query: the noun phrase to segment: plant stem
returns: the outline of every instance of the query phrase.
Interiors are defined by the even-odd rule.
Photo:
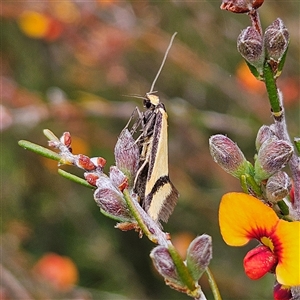
[[[206,269],[206,275],[207,273],[209,283],[215,300],[222,300],[217,284],[214,278],[212,273],[208,267]]]
[[[274,117],[279,118],[281,117],[282,110],[277,88],[276,83],[272,69],[269,63],[266,60],[264,67],[264,78],[267,91],[272,111]]]
[[[142,231],[152,242],[157,243],[157,239],[156,238],[150,231],[144,221],[141,215],[141,212],[139,212],[136,206],[133,202],[134,201],[131,197],[128,190],[126,188],[123,192],[124,198],[129,209],[131,213],[137,222],[139,226]]]
[[[253,11],[249,13],[249,16],[251,20],[252,26],[258,31],[261,36],[262,36],[262,29],[260,20],[258,10],[257,9],[253,10]]]
[[[197,289],[195,285],[194,281],[189,272],[186,266],[182,260],[182,259],[170,241],[168,244],[168,250],[176,267],[176,269],[180,278],[182,281],[188,288],[191,292]]]
[[[265,83],[269,98],[274,120],[276,131],[277,138],[287,141],[292,144],[291,140],[288,133],[287,128],[283,105],[283,101],[282,96],[279,92],[276,85],[276,81],[271,67],[267,61],[264,67],[264,71]],[[297,220],[300,220],[300,161],[295,150],[289,162],[289,165],[291,172],[294,185],[294,201],[292,205],[295,211],[297,216]]]
[[[295,148],[295,150],[288,164],[290,168],[291,172],[291,176],[293,180],[294,188],[294,201],[292,204],[292,206],[297,216],[297,220],[300,220],[300,161]],[[274,117],[276,132],[277,136],[281,139],[289,142],[292,144],[287,130],[286,121],[285,117],[284,110],[282,110],[282,115],[280,119],[278,120]]]

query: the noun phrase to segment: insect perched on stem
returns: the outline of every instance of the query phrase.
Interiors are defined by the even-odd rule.
[[[154,85],[161,71],[173,42],[174,38],[177,33],[174,33],[172,37],[159,70],[152,84],[150,91],[143,97],[144,105],[147,109],[146,111],[141,113],[137,108],[139,118],[133,126],[134,130],[141,127],[141,134],[136,141],[140,150],[139,167],[134,182],[134,192],[139,196],[141,205],[154,221],[158,223],[161,221],[167,222],[176,204],[179,195],[177,190],[169,179],[168,162],[167,120],[168,116],[164,104],[160,102],[159,97],[153,94]]]

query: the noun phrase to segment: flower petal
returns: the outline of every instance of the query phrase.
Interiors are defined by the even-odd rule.
[[[284,285],[293,286],[300,285],[300,221],[290,222],[280,220],[276,229],[276,235],[278,238],[278,246],[275,239],[273,239],[275,246],[275,251],[277,255],[279,260],[278,264],[276,268],[277,281]]]
[[[254,197],[244,193],[238,193],[234,192],[223,195],[219,209],[219,223],[222,236],[224,240],[228,245],[235,246],[241,246],[246,244],[249,240],[254,238],[260,240],[260,238],[265,236],[268,237],[273,233],[275,227],[279,220],[275,212],[270,208],[262,203],[261,201]]]

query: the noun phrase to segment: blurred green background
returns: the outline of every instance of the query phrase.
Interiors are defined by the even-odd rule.
[[[95,203],[91,191],[57,175],[57,165],[19,147],[18,140],[25,139],[46,146],[48,142],[41,132],[46,127],[59,136],[65,131],[70,131],[73,138],[73,152],[107,158],[107,168],[114,163],[113,150],[118,136],[136,106],[142,109],[141,100],[126,95],[143,95],[148,92],[159,67],[172,34],[179,32],[155,88],[166,106],[169,117],[169,147],[170,177],[180,193],[179,203],[165,228],[172,236],[177,247],[185,249],[191,238],[206,232],[213,237],[213,257],[211,268],[224,299],[272,299],[273,276],[269,275],[258,281],[250,281],[243,272],[242,259],[253,244],[240,248],[229,247],[222,241],[218,226],[218,204],[224,192],[240,190],[238,181],[228,175],[212,161],[208,148],[208,138],[214,133],[224,133],[237,142],[249,160],[253,162],[255,134],[262,124],[269,124],[272,120],[264,86],[250,75],[236,49],[236,39],[241,30],[251,24],[247,16],[234,14],[219,10],[220,1],[60,1],[20,2],[2,1],[1,6],[1,146],[2,250],[2,299],[188,299],[188,297],[168,288],[153,267],[148,254],[154,246],[145,237],[140,240],[135,232],[122,232],[114,228],[115,222],[102,215]],[[291,42],[284,70],[277,84],[284,93],[289,130],[292,137],[299,134],[299,55],[300,1],[266,1],[259,11],[264,29],[280,16],[290,32]],[[74,288],[65,291],[53,289],[41,281],[33,267],[42,256],[51,252],[71,258],[79,271],[79,280]],[[206,279],[204,275],[200,282],[208,299],[213,299]],[[83,175],[74,167],[67,171]]]

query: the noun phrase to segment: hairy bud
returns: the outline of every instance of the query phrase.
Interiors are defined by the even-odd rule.
[[[258,182],[267,179],[272,175],[279,171],[287,164],[291,157],[293,153],[293,148],[291,144],[287,142],[282,140],[278,140],[277,138],[270,138],[264,142],[258,152],[254,167],[255,171],[255,180]]]
[[[172,285],[180,286],[184,287],[184,285],[181,281],[176,269],[176,267],[167,248],[163,246],[157,246],[151,251],[150,256],[156,269],[164,278],[166,282],[168,282],[172,283]]]
[[[138,169],[139,155],[139,149],[137,144],[136,144],[134,139],[128,130],[129,129],[124,129],[121,133],[119,137],[114,150],[116,163],[117,168],[123,172],[128,179],[130,187],[132,186],[135,175]]]
[[[99,178],[96,183],[97,187],[98,187],[94,193],[94,198],[97,204],[100,208],[102,213],[110,217],[119,221],[125,222],[129,222],[134,221],[128,209],[124,198],[122,193],[114,184],[111,179],[104,174],[99,174]]]
[[[266,51],[268,59],[269,58],[276,62],[280,62],[288,47],[289,43],[289,33],[283,22],[280,18],[277,18],[266,30],[264,36],[264,44]]]
[[[239,52],[248,63],[255,67],[258,73],[261,74],[263,73],[263,66],[265,57],[264,55],[263,40],[261,34],[253,27],[249,26],[241,32],[242,33],[238,36],[237,43],[237,48]]]
[[[212,257],[212,240],[210,236],[205,234],[204,234],[200,236],[199,236],[192,241],[187,251],[187,257],[186,261],[187,263],[187,267],[189,270],[192,276],[196,283],[199,280],[205,270],[208,266]]]
[[[275,132],[273,131],[271,126],[270,126],[265,125],[261,126],[257,134],[255,143],[256,147],[256,149],[258,152],[260,148],[263,143],[270,138],[275,137]]]
[[[216,134],[218,135],[211,136],[209,140],[209,147],[211,155],[216,163],[220,165],[226,172],[237,178],[244,174],[248,172],[249,165],[247,161],[239,147],[232,140],[225,136],[220,134]]]
[[[267,182],[266,187],[266,191],[267,199],[272,202],[275,203],[282,200],[282,199],[288,195],[291,189],[292,185],[292,183],[290,177],[285,172],[279,171],[270,177]]]

